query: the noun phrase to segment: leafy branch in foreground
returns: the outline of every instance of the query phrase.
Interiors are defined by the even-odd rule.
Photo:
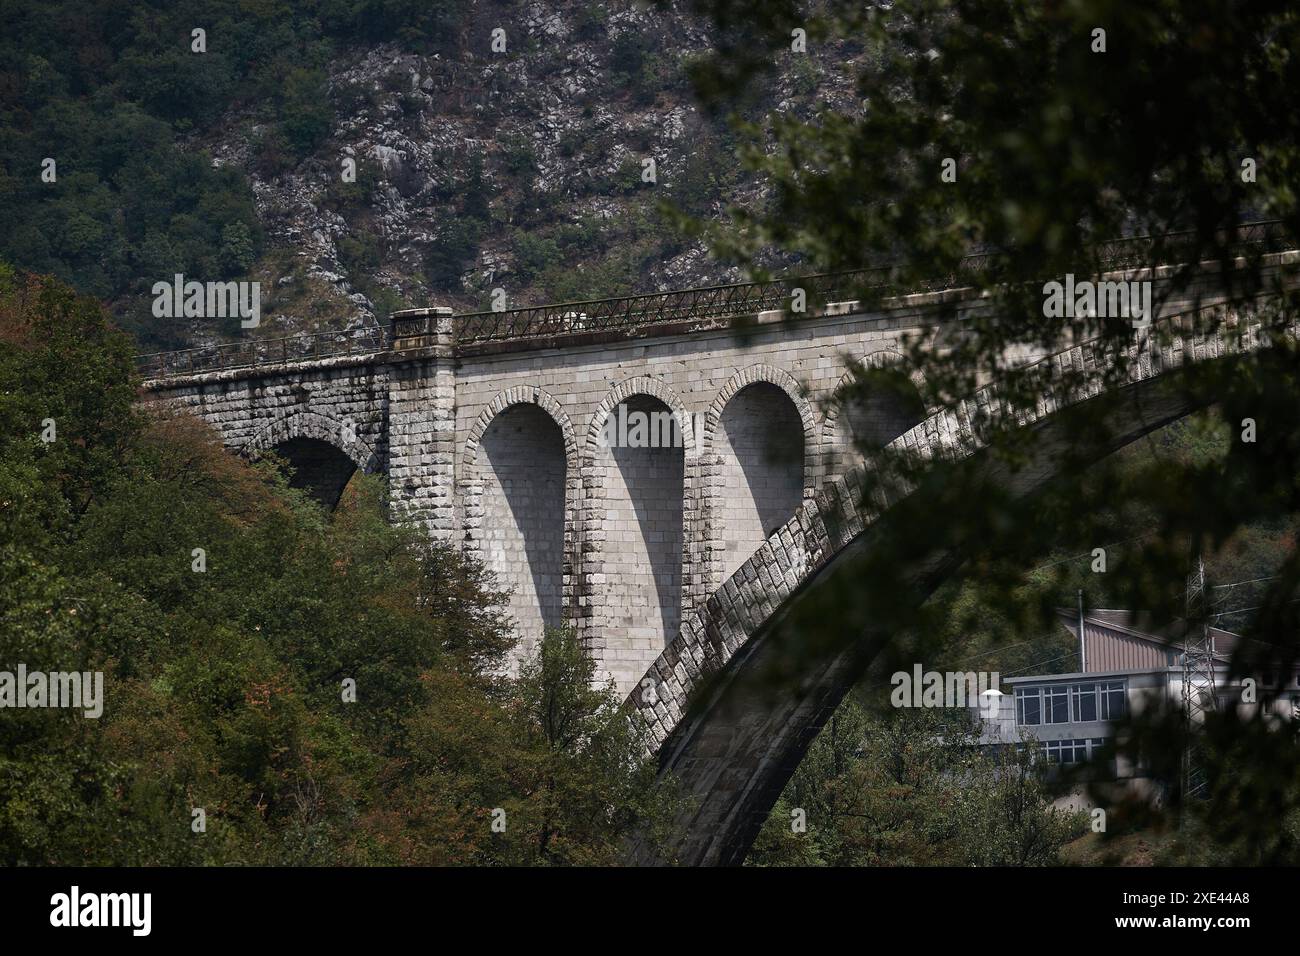
[[[797,260],[805,273],[881,266],[857,294],[868,308],[916,288],[965,287],[931,306],[933,322],[907,336],[905,362],[888,371],[859,367],[849,393],[870,394],[904,379],[920,381],[926,408],[953,411],[984,388],[993,414],[974,423],[980,454],[923,459],[867,447],[864,498],[893,501],[852,594],[826,595],[837,615],[868,608],[873,626],[932,649],[969,590],[955,585],[931,593],[910,586],[909,569],[940,554],[979,596],[976,606],[1007,625],[1003,640],[1031,639],[1050,626],[1061,591],[1024,587],[1027,570],[1065,554],[1128,538],[1122,580],[1106,582],[1113,599],[1169,622],[1183,613],[1186,574],[1201,554],[1214,558],[1299,513],[1300,438],[1295,428],[1296,262],[1288,252],[1300,243],[1300,211],[1294,186],[1300,166],[1300,122],[1287,99],[1300,77],[1300,13],[1283,3],[1187,5],[1168,0],[1138,5],[1086,0],[1062,5],[989,0],[902,0],[886,5],[699,0],[694,6],[718,27],[717,57],[697,67],[697,88],[706,102],[723,113],[770,67],[792,56],[791,30],[805,29],[813,56],[820,37],[859,42],[861,52],[834,66],[850,73],[862,100],[858,109],[732,118],[748,143],[744,161],[768,182],[763,207],[735,210],[728,224],[693,223],[718,252],[762,274],[769,263]],[[1294,850],[1249,848],[1247,816],[1263,805],[1288,815],[1298,803],[1295,748],[1275,747],[1276,728],[1262,726],[1233,736],[1231,770],[1217,770],[1214,826],[1229,853],[1287,858]],[[1281,539],[1233,665],[1233,673],[1291,672],[1300,654],[1300,577],[1293,537]],[[1095,308],[1062,313],[1049,305],[1049,283],[1107,273],[1150,286],[1153,324],[1144,330]],[[1193,411],[1228,442],[1211,459],[1154,455],[1137,468],[1115,450],[1151,434],[1148,451],[1160,448],[1159,428]],[[1176,351],[1203,349],[1221,342],[1224,358],[1171,371],[1156,388],[1137,385]],[[1076,347],[1080,361],[1037,362]]]

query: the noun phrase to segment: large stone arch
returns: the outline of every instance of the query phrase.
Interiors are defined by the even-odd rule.
[[[844,403],[839,400],[854,381],[853,371],[845,371],[826,400],[820,432],[817,470],[819,483],[846,469],[856,455],[851,455],[841,430],[845,413]],[[903,353],[892,347],[872,351],[861,358],[861,365],[871,368],[881,368],[901,364],[903,360]],[[924,375],[919,369],[915,369],[908,375],[919,396],[927,395],[927,384]],[[933,407],[923,407],[923,418],[937,410]]]
[[[804,500],[813,496],[819,448],[815,419],[811,405],[797,381],[787,372],[771,365],[755,364],[737,372],[723,385],[707,412],[701,436],[701,467],[705,493],[703,516],[706,554],[709,560],[707,591],[712,592],[726,576],[729,569],[725,563],[729,557],[726,539],[728,522],[724,513],[725,467],[717,440],[724,416],[733,400],[751,386],[768,385],[785,395],[797,419],[802,438],[801,486],[799,497]]]
[[[607,559],[614,553],[607,536],[620,530],[607,527],[609,503],[617,449],[608,449],[602,444],[601,433],[609,416],[622,402],[645,397],[659,402],[672,414],[682,441],[681,488],[681,540],[677,610],[677,621],[683,619],[702,598],[703,586],[702,549],[697,540],[699,461],[697,439],[691,417],[677,394],[659,379],[646,376],[628,378],[614,386],[600,403],[592,416],[582,454],[582,468],[585,484],[581,538],[584,614],[581,631],[586,647],[607,674],[622,677],[620,684],[626,687],[640,668],[626,665],[638,658],[640,639],[629,642],[612,634],[611,612],[599,595],[609,587]]]
[[[357,467],[365,473],[375,473],[381,469],[378,454],[360,435],[362,423],[342,420],[316,411],[297,410],[281,418],[276,418],[261,427],[241,448],[241,452],[248,457],[253,457],[293,438],[311,438],[329,443],[349,457]]]
[[[583,484],[577,440],[570,420],[557,400],[539,387],[521,386],[509,389],[497,395],[483,410],[472,425],[461,456],[459,481],[463,505],[463,544],[466,552],[483,561],[489,557],[484,552],[484,535],[486,531],[483,464],[481,455],[484,439],[493,423],[510,410],[524,406],[535,408],[556,426],[561,440],[564,465],[562,519],[562,552],[560,556],[560,614],[564,622],[572,622],[576,614],[576,576],[578,554],[579,515]]]
[[[354,470],[359,469],[366,474],[380,471],[380,457],[359,434],[363,423],[338,419],[315,411],[299,409],[283,417],[273,419],[250,437],[239,450],[247,457],[254,458],[267,451],[278,449],[296,470],[291,483],[306,490],[329,510],[334,507]],[[343,464],[350,461],[352,468]]]
[[[890,635],[871,626],[871,610],[857,597],[864,559],[902,496],[863,499],[863,464],[829,481],[684,623],[678,635],[635,687],[627,702],[633,719],[646,730],[648,750],[658,753],[660,765],[692,799],[667,852],[682,864],[735,864],[741,862],[771,808],[817,733]],[[1094,340],[1038,361],[1042,394],[1034,410],[1015,412],[1003,404],[996,381],[965,400],[936,411],[890,444],[892,449],[928,460],[964,461],[986,473],[1013,496],[1025,497],[1055,477],[1065,450],[1077,442],[1069,430],[1072,406],[1105,401],[1110,427],[1104,451],[1117,449],[1210,403],[1182,385],[1183,370],[1192,363],[1222,359],[1262,347],[1268,340],[1236,312],[1224,327],[1205,333],[1186,320],[1164,322],[1171,336],[1162,343],[1155,328],[1130,348],[1129,380],[1116,390],[1102,390],[1102,370],[1112,367],[1116,356]],[[1037,457],[1012,470],[984,454],[991,422],[1000,421],[1038,430]],[[910,562],[903,572],[915,595],[927,596],[961,563],[958,553],[936,549]],[[845,597],[851,605],[828,622],[821,593]],[[635,862],[661,862],[660,852],[643,843],[632,850]],[[782,667],[785,679],[779,694],[769,682],[773,667]],[[1067,389],[1061,383],[1067,372],[1083,372],[1086,380]]]

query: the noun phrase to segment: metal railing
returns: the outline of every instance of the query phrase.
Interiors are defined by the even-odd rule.
[[[257,339],[172,351],[137,355],[137,366],[144,379],[155,379],[218,370],[241,368],[385,351],[390,343],[386,330],[380,327],[370,327],[348,332],[336,331],[303,334],[279,338]]]
[[[456,341],[460,344],[544,337],[577,332],[629,331],[652,325],[746,315],[785,308],[795,287],[803,288],[810,304],[836,301],[860,288],[867,271],[807,276],[763,282],[742,283],[521,308],[460,314],[454,320]]]
[[[893,266],[842,272],[558,304],[462,314],[455,317],[455,337],[458,344],[546,337],[576,332],[632,331],[645,326],[748,315],[788,307],[793,289],[802,288],[809,306],[852,300],[868,292],[891,289],[912,294],[960,288],[985,271],[993,253],[965,256],[951,272],[900,285]],[[1160,237],[1140,236],[1109,241],[1095,247],[1095,262],[1087,265],[1104,270],[1118,270],[1146,265],[1156,256],[1168,264],[1195,242],[1195,233],[1187,232]],[[1287,241],[1279,223],[1272,221],[1242,225],[1225,243],[1235,250],[1280,248]]]
[[[459,314],[452,319],[452,338],[457,345],[553,337],[575,333],[632,332],[649,326],[727,318],[786,309],[796,288],[803,289],[808,309],[851,300],[873,290],[920,293],[965,287],[986,269],[994,254],[984,253],[964,257],[951,272],[918,282],[899,283],[895,266],[867,269],[520,308]],[[327,332],[276,339],[256,340],[139,356],[140,370],[149,378],[382,351],[394,347],[395,341],[431,334],[435,317],[419,310],[395,314],[389,329],[369,328],[350,333]],[[1140,236],[1113,240],[1097,246],[1089,269],[1118,270],[1152,265],[1154,258],[1167,265],[1180,261],[1180,253],[1194,252],[1195,233],[1187,232],[1158,237]],[[1240,225],[1222,244],[1235,253],[1282,251],[1295,245],[1276,220]]]

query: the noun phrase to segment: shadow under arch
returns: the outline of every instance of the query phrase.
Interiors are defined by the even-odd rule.
[[[581,495],[581,476],[575,436],[568,418],[554,398],[539,388],[515,388],[498,395],[480,414],[471,429],[461,463],[464,503],[464,545],[512,589],[510,608],[523,637],[525,654],[540,639],[543,628],[560,626],[574,616],[573,585],[577,535],[576,514]]]
[[[703,586],[703,562],[692,553],[696,526],[698,457],[694,424],[677,395],[659,379],[643,376],[626,379],[610,390],[592,415],[583,452],[583,470],[587,480],[584,514],[583,578],[591,582],[592,617],[585,619],[583,635],[588,651],[625,692],[677,631],[683,617],[693,609]],[[644,413],[651,424],[644,433],[647,439],[658,439],[654,446],[620,447],[624,437],[638,442],[635,413]],[[627,406],[623,424],[632,428],[618,428],[619,406]],[[667,415],[674,427],[662,429],[656,422]],[[614,435],[606,435],[606,422],[615,422]],[[659,447],[670,433],[673,447]]]
[[[816,453],[815,426],[811,409],[792,376],[771,366],[753,366],[735,375],[723,388],[709,410],[702,436],[702,464],[706,478],[706,527],[711,531],[707,549],[711,558],[709,588],[713,590],[776,529],[784,525],[805,498],[811,496]]]
[[[270,450],[284,458],[293,470],[289,480],[290,486],[305,490],[329,512],[336,507],[344,489],[357,469],[369,474],[379,471],[379,458],[366,442],[357,436],[355,424],[310,411],[300,411],[267,424],[241,447],[241,453],[252,459]]]
[[[901,391],[885,390],[863,396],[855,389],[856,375],[849,369],[843,375],[826,401],[820,437],[821,470],[824,480],[843,473],[861,458],[860,444],[873,450],[882,448],[926,418],[934,409],[926,407],[922,397],[926,392],[925,378],[919,370],[913,371]],[[859,360],[862,366],[872,369],[886,369],[903,364],[903,355],[894,348],[872,351]]]

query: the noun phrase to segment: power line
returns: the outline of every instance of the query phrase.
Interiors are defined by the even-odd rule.
[[[1220,612],[1214,615],[1216,618],[1261,609],[1267,605],[1256,605],[1247,607],[1234,609],[1226,611]],[[1300,603],[1300,599],[1293,599],[1284,603]]]
[[[1032,664],[1018,670],[1004,673],[1000,676],[1008,677],[1013,676],[1024,671],[1063,659],[1074,652],[1071,650],[1049,659]]]
[[[1271,580],[1280,576],[1278,575],[1270,575],[1272,576],[1262,577],[1228,584],[1216,585],[1211,589],[1224,589]]]
[[[1273,575],[1244,581],[1221,585],[1214,586],[1211,590],[1223,590],[1223,594],[1215,598],[1213,603],[1217,605],[1229,599],[1231,590],[1238,587],[1273,580],[1279,577],[1279,575]]]
[[[1095,548],[1088,551],[1057,560],[1031,569],[1025,573],[1030,574],[1066,563],[1080,558],[1091,557],[1096,550]],[[1120,546],[1151,537],[1155,532],[1150,533],[1100,546],[1103,550]]]
[[[961,666],[975,660],[993,653],[1029,644],[1036,643],[1038,639],[1031,639],[1007,645],[1003,645],[991,648],[985,651],[967,658],[961,661],[957,662],[955,666]]]

